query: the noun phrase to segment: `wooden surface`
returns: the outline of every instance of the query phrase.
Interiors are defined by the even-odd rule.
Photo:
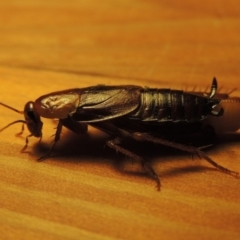
[[[25,131],[21,138],[14,135],[22,129],[19,123],[0,133],[0,234],[2,239],[209,239],[240,239],[240,181],[217,171],[202,160],[192,161],[190,155],[156,146],[137,144],[129,147],[150,159],[162,182],[162,192],[156,192],[154,181],[142,172],[141,166],[107,148],[105,144],[107,136],[90,127],[88,136],[78,136],[65,130],[55,152],[55,156],[40,163],[35,160],[47,151],[52,139],[56,122],[44,119],[43,141],[39,144],[37,139],[31,138],[27,154],[19,153],[29,132]],[[177,1],[138,0],[66,1],[19,1],[14,0],[0,4],[0,101],[22,110],[25,103],[49,92],[74,87],[82,87],[99,84],[134,84],[153,87],[167,87],[183,89],[197,87],[202,90],[209,86],[213,76],[217,77],[223,92],[227,92],[239,86],[240,66],[240,12],[239,1],[233,0],[191,1],[187,0]],[[236,171],[240,171],[240,137],[238,133],[228,136],[223,136],[215,146],[206,152],[219,163]],[[16,113],[1,107],[0,127],[23,117]],[[234,94],[240,97],[240,90],[236,90]]]

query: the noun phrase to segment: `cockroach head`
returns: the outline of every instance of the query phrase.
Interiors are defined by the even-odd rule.
[[[17,123],[22,123],[27,125],[27,127],[31,134],[31,136],[40,137],[42,137],[42,129],[43,123],[42,123],[39,115],[36,111],[34,106],[34,102],[28,102],[25,104],[24,111],[20,111],[12,107],[0,102],[0,106],[1,105],[12,110],[16,112],[24,115],[25,120],[17,120],[0,129],[0,132],[4,130],[10,126]]]

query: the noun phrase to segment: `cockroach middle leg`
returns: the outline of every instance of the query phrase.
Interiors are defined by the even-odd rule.
[[[199,158],[202,158],[209,162],[209,163],[222,172],[233,176],[238,178],[239,177],[239,173],[235,171],[230,170],[218,164],[209,157],[202,151],[201,152],[201,148],[197,148],[192,146],[185,145],[178,143],[177,143],[160,138],[153,136],[152,135],[138,132],[132,134],[132,138],[139,141],[147,141],[163,145],[175,148],[183,151],[188,152],[192,154],[196,154]]]
[[[149,172],[150,174],[155,180],[157,184],[157,190],[160,191],[161,185],[161,184],[160,180],[158,176],[154,170],[149,162],[145,159],[126,149],[119,145],[122,139],[116,138],[115,139],[107,141],[107,146],[114,149],[119,152],[120,152],[125,155],[141,163],[143,168]]]
[[[62,132],[62,127],[63,125],[61,121],[59,120],[56,130],[55,136],[51,147],[47,153],[38,159],[38,161],[42,161],[50,156],[53,150],[56,145],[56,143],[60,140],[61,130]]]

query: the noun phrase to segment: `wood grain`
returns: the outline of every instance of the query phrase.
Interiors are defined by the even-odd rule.
[[[20,153],[27,135],[26,130],[21,138],[14,135],[22,129],[20,125],[13,126],[0,133],[0,226],[1,239],[178,239],[240,239],[240,181],[217,171],[202,160],[192,161],[187,154],[156,146],[134,144],[131,148],[149,158],[162,181],[162,191],[157,192],[153,181],[143,173],[141,167],[104,146],[107,136],[90,127],[88,136],[78,136],[65,130],[55,152],[55,156],[40,163],[35,160],[47,151],[52,139],[56,122],[44,119],[43,140],[39,144],[37,139],[31,138],[28,153]],[[30,100],[34,100],[43,94],[62,89],[100,84],[133,84],[156,87],[167,87],[183,89],[196,87],[203,91],[211,82],[213,76],[217,77],[223,92],[228,92],[239,85],[240,27],[240,9],[238,0],[218,0],[195,2],[187,0],[180,1],[130,0],[112,1],[108,0],[96,1],[19,1],[14,0],[0,3],[0,101],[22,110],[25,103]],[[208,150],[207,154],[219,163],[236,171],[240,171],[239,133],[231,135],[221,136],[215,146]],[[1,107],[0,127],[18,119],[22,119],[21,115]],[[240,96],[240,91],[236,90],[233,95]]]

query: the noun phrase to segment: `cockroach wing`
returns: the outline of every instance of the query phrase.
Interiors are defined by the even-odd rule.
[[[103,121],[123,116],[132,112],[137,109],[140,104],[140,100],[142,88],[138,86],[127,85],[117,86],[108,86],[101,85],[93,87],[85,88],[83,93],[82,91],[79,105],[76,112],[71,116],[74,120],[84,122],[96,122]]]

